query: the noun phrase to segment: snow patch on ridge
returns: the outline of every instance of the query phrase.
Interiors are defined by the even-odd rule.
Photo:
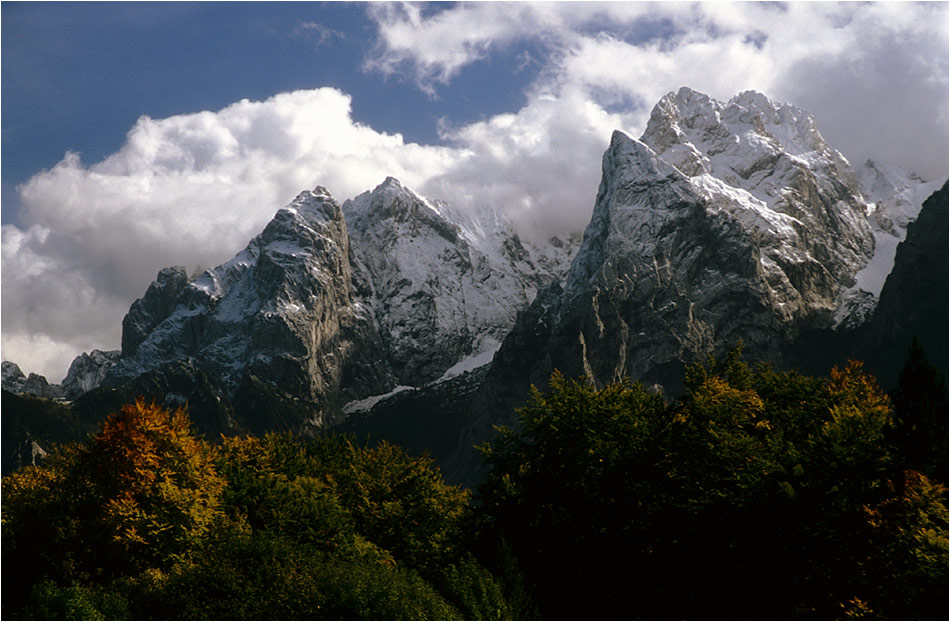
[[[348,415],[360,412],[365,412],[370,410],[379,402],[402,392],[415,390],[416,387],[405,385],[398,385],[392,390],[384,394],[376,395],[362,399],[349,402],[343,407],[342,411],[344,415]]]
[[[484,349],[461,360],[450,368],[438,379],[432,384],[437,384],[487,365],[491,363],[495,354],[500,348],[502,343],[494,339],[486,338],[483,345]]]
[[[841,286],[835,297],[835,327],[860,324],[874,307],[884,282],[892,269],[897,246],[904,239],[907,224],[915,219],[923,202],[941,183],[926,184],[916,175],[892,166],[869,162],[855,172],[846,158],[824,141],[811,114],[793,105],[773,102],[762,94],[748,90],[723,103],[685,87],[664,97],[656,104],[641,140],[688,179],[693,188],[708,199],[712,210],[721,210],[731,215],[763,250],[760,261],[764,271],[775,275],[784,268],[774,261],[787,265],[818,262]]]
[[[855,284],[842,293],[842,304],[836,312],[835,326],[851,326],[867,318],[873,310],[885,282],[893,269],[898,246],[906,238],[907,226],[917,218],[925,200],[943,185],[944,180],[926,182],[913,172],[908,172],[894,166],[868,160],[857,173],[858,184],[867,202],[867,213],[875,243],[874,252],[870,260],[855,276]],[[860,311],[854,315],[855,308]]]

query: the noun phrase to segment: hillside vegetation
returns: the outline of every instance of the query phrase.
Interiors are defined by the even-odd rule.
[[[619,383],[602,388],[555,374],[546,393],[536,391],[520,412],[520,425],[482,448],[492,470],[474,500],[466,489],[447,485],[429,457],[413,457],[394,445],[363,446],[340,434],[305,440],[287,435],[224,439],[215,445],[194,434],[185,411],[170,412],[141,400],[112,413],[88,441],[57,447],[40,465],[22,469],[2,479],[3,617],[49,619],[490,619],[847,618],[946,618],[947,609],[946,389],[926,361],[916,354],[906,368],[894,404],[856,362],[819,378],[750,365],[736,351],[725,359],[687,368],[682,399],[670,402],[637,384]]]

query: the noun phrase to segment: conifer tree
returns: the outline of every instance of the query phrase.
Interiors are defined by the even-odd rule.
[[[894,404],[894,442],[907,461],[907,466],[916,469],[937,480],[946,483],[948,472],[948,400],[946,382],[937,369],[927,358],[919,341],[914,338],[905,364],[900,374],[897,387],[892,396]]]

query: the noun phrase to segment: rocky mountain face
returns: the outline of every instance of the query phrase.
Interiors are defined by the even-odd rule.
[[[92,352],[80,354],[71,364],[66,377],[62,383],[63,391],[65,399],[74,399],[87,392],[101,385],[109,370],[119,359],[122,351],[116,350],[106,351],[94,350]]]
[[[536,247],[523,241],[497,213],[489,210],[476,214],[466,214],[443,202],[430,201],[415,194],[390,177],[382,185],[343,204],[354,252],[360,303],[371,311],[398,385],[416,386],[438,379],[455,365],[481,357],[486,364],[513,324],[517,311],[529,305],[539,286],[560,276],[569,261],[567,244],[562,258],[551,267]]]
[[[600,386],[626,377],[677,392],[684,363],[727,352],[741,342],[748,358],[782,364],[784,353],[805,333],[861,326],[874,310],[882,283],[861,277],[894,259],[877,241],[885,236],[898,237],[912,207],[892,194],[869,201],[847,161],[824,142],[811,116],[794,106],[775,104],[760,94],[747,92],[724,104],[685,88],[660,100],[640,141],[615,131],[603,160],[603,174],[591,221],[562,291],[550,290],[521,316],[496,357],[488,379],[474,400],[472,422],[464,431],[448,470],[461,480],[478,468],[471,447],[489,437],[494,424],[515,424],[512,408],[525,398],[528,381],[542,385],[555,367],[569,376],[587,376]],[[903,197],[919,192],[920,180],[907,177]]]
[[[287,208],[281,209],[260,235],[232,260],[190,281],[181,267],[162,270],[143,298],[135,302],[123,322],[122,357],[106,376],[105,385],[116,386],[169,366],[186,362],[211,379],[214,390],[230,398],[254,383],[270,384],[281,394],[314,408],[313,421],[295,421],[296,426],[321,424],[320,413],[341,406],[343,386],[354,385],[365,391],[382,391],[391,381],[391,371],[374,363],[380,358],[381,344],[374,337],[372,320],[353,298],[350,246],[342,211],[326,190],[320,187],[300,194]]]
[[[603,157],[601,182],[583,239],[564,237],[540,243],[521,238],[495,210],[469,212],[416,194],[393,178],[341,205],[322,187],[303,192],[233,259],[192,279],[180,267],[164,268],[124,318],[121,352],[95,352],[77,358],[62,386],[45,383],[4,362],[4,389],[75,400],[74,407],[87,414],[145,393],[170,406],[187,403],[199,427],[209,435],[288,430],[303,432],[327,425],[433,452],[455,482],[477,482],[480,463],[471,447],[490,438],[494,424],[515,424],[513,408],[524,400],[531,383],[543,387],[554,368],[570,376],[586,375],[599,385],[628,377],[676,395],[684,363],[730,350],[742,341],[747,357],[811,369],[846,356],[876,357],[871,344],[898,342],[930,321],[946,327],[946,191],[921,213],[921,202],[940,186],[881,163],[867,162],[856,171],[822,137],[808,112],[749,91],[723,103],[685,88],[661,98],[639,140],[616,131]],[[919,302],[933,289],[944,296],[930,307]]]
[[[119,359],[120,351],[107,351],[93,350],[92,352],[80,354],[71,364],[66,377],[60,384],[50,383],[44,376],[33,373],[26,376],[14,362],[2,361],[2,388],[10,393],[29,395],[49,399],[74,399],[101,384],[108,370]]]
[[[33,373],[25,375],[15,363],[8,361],[2,361],[2,386],[4,390],[17,394],[32,395],[49,399],[63,398],[63,391],[61,385],[50,384],[44,376]]]
[[[908,224],[905,238],[897,248],[894,266],[881,291],[879,303],[867,327],[863,358],[876,368],[881,381],[891,381],[887,386],[893,386],[905,357],[887,356],[887,352],[906,350],[911,340],[916,337],[933,363],[946,375],[948,371],[948,328],[947,314],[950,307],[950,296],[947,285],[950,280],[950,270],[948,266],[947,233],[950,226],[948,215],[948,186],[945,182],[942,187],[925,201],[916,220]]]
[[[540,284],[562,277],[572,250],[569,242],[556,242],[543,251],[521,240],[504,220],[489,210],[479,220],[463,215],[446,203],[429,201],[392,179],[340,206],[323,187],[302,193],[232,260],[191,280],[180,266],[162,270],[141,299],[136,301],[123,321],[122,354],[106,373],[101,384],[113,388],[135,386],[172,404],[186,402],[205,431],[228,433],[282,429],[303,430],[339,421],[343,415],[370,407],[380,396],[450,378],[489,362],[515,319],[516,312],[530,303]],[[283,418],[273,419],[279,403]]]
[[[863,361],[885,389],[895,388],[912,342],[916,338],[927,357],[946,378],[949,370],[948,349],[950,342],[947,317],[950,300],[947,284],[950,280],[947,249],[948,213],[948,187],[946,183],[926,200],[916,219],[907,225],[905,238],[896,249],[894,265],[881,290],[879,302],[867,323],[841,336],[819,335],[827,343],[841,343],[838,359],[851,358]]]

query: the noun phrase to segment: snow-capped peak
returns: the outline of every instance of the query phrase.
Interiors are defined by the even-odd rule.
[[[279,221],[281,212],[284,212],[295,215],[307,222],[320,223],[339,219],[340,209],[326,188],[322,186],[317,186],[311,191],[303,191],[287,206],[278,212],[275,220]]]
[[[838,315],[838,321],[857,321],[877,292],[858,287],[857,276],[875,258],[875,239],[868,221],[868,210],[849,162],[825,142],[812,115],[794,105],[778,103],[755,91],[742,92],[725,103],[685,87],[660,99],[639,142],[615,138],[604,159],[604,175],[600,194],[615,197],[600,210],[647,210],[629,222],[642,222],[631,239],[616,242],[630,248],[648,249],[654,243],[639,230],[658,231],[658,222],[677,216],[660,212],[676,204],[670,189],[687,198],[702,197],[706,214],[719,214],[739,227],[746,239],[760,249],[759,263],[766,276],[780,315],[806,317]],[[667,199],[651,189],[651,202],[642,205],[623,198],[637,190],[615,191],[639,179],[666,186]],[[598,216],[596,207],[592,225],[600,218],[612,228],[622,215]]]
[[[435,227],[450,239],[457,236],[484,252],[498,243],[498,236],[506,238],[515,235],[509,221],[497,210],[490,206],[482,206],[476,209],[462,209],[449,202],[428,198],[418,194],[394,177],[388,177],[372,191],[367,191],[344,203],[343,208],[349,228],[360,230],[374,223],[391,218],[399,220],[414,220],[420,223],[427,222],[429,226]]]
[[[655,107],[641,140],[652,148],[658,155],[688,176],[708,174],[732,186],[743,189],[770,205],[780,198],[780,190],[804,169],[825,180],[834,177],[856,194],[857,186],[847,160],[838,152],[829,147],[818,130],[814,117],[805,110],[789,104],[778,104],[756,91],[746,91],[723,103],[683,86],[677,93],[668,93]]]
[[[424,198],[390,176],[383,183],[343,204],[354,255],[355,272],[372,294],[361,303],[373,311],[384,342],[391,346],[398,381],[409,386],[438,378],[460,361],[489,356],[513,323],[516,313],[530,303],[540,286],[563,274],[571,252],[537,252],[519,239],[508,222],[492,209],[465,210],[447,202]],[[565,261],[551,261],[556,254]]]
[[[867,203],[867,216],[875,241],[874,253],[871,259],[857,274],[855,284],[845,296],[857,296],[863,291],[868,299],[867,306],[876,301],[893,266],[898,245],[905,239],[908,225],[916,219],[926,198],[939,189],[943,183],[943,179],[930,182],[924,181],[916,173],[907,171],[895,166],[868,159],[855,173],[861,191]]]

